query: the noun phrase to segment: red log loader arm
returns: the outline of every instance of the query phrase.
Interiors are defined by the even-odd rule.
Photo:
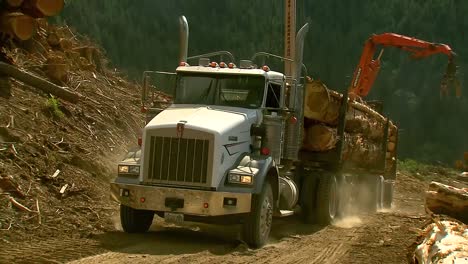
[[[350,94],[355,96],[364,97],[369,93],[380,69],[380,60],[383,53],[383,48],[376,59],[374,55],[378,46],[389,47],[395,47],[411,53],[410,57],[416,59],[428,57],[432,55],[441,53],[448,56],[448,63],[447,68],[442,80],[440,89],[442,95],[448,95],[449,84],[454,84],[457,97],[461,96],[461,89],[458,79],[455,78],[457,69],[455,62],[456,54],[452,51],[451,47],[445,44],[430,43],[422,40],[392,33],[385,33],[371,36],[366,42],[358,65],[353,75],[352,81],[348,90]]]

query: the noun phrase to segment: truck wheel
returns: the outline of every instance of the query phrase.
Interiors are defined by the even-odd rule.
[[[300,203],[304,222],[308,224],[312,224],[316,223],[316,195],[317,179],[311,175],[305,177],[302,183],[302,187],[300,193]]]
[[[148,231],[148,230],[152,223],[154,215],[153,211],[133,209],[133,208],[124,205],[120,205],[120,217],[123,230],[128,233],[142,233]]]
[[[383,191],[384,192],[383,197],[383,208],[387,209],[391,209],[393,202],[394,184],[393,182],[384,182],[384,186]]]
[[[266,244],[271,230],[274,209],[273,194],[271,186],[269,182],[266,182],[264,185],[261,193],[253,196],[251,212],[247,218],[243,226],[243,237],[246,243],[250,246],[254,248],[259,248]]]
[[[318,223],[323,224],[328,224],[333,223],[336,219],[338,215],[339,203],[338,184],[337,179],[335,175],[326,175],[322,176],[317,187],[317,211],[316,209]]]

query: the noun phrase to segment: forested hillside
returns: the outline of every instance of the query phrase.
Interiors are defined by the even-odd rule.
[[[461,158],[463,151],[468,151],[468,65],[468,2],[460,0],[391,0],[385,1],[367,0],[353,1],[331,0],[298,0],[298,27],[308,21],[311,26],[307,39],[304,61],[312,77],[323,80],[331,89],[344,90],[357,63],[365,40],[373,33],[394,32],[434,42],[447,43],[458,53],[459,72],[463,89],[463,98],[457,99],[453,96],[440,99],[439,94],[439,84],[448,59],[441,55],[413,62],[403,51],[388,49],[384,52],[382,70],[368,99],[384,100],[385,112],[397,121],[402,130],[399,148],[401,157],[410,157],[422,160],[452,163],[454,159]],[[215,1],[177,0],[170,1],[142,0],[137,1],[127,0],[104,1],[86,0],[69,0],[58,22],[75,27],[102,45],[115,65],[126,70],[133,77],[138,78],[143,70],[156,69],[169,71],[174,70],[177,64],[178,44],[178,16],[183,14],[187,17],[190,27],[189,56],[216,50],[229,50],[234,53],[237,59],[248,58],[256,51],[267,51],[282,55],[283,45],[283,2],[260,0]]]

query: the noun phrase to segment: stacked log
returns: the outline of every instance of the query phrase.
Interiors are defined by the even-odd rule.
[[[343,154],[345,160],[364,166],[375,164],[379,159],[384,151],[382,142],[388,141],[386,157],[387,167],[390,167],[395,161],[396,154],[397,128],[392,122],[389,122],[388,138],[384,139],[386,123],[387,119],[366,104],[349,98],[346,115],[344,149]],[[321,81],[309,79],[306,84],[305,93],[304,111],[305,123],[303,148],[309,151],[318,152],[322,152],[331,150],[335,148],[338,141],[337,131],[337,127],[339,116],[339,110],[343,99],[343,95],[335,91],[328,89]]]
[[[24,41],[32,38],[35,33],[36,33],[38,26],[37,18],[41,18],[53,16],[59,13],[64,8],[64,0],[6,0],[0,3],[0,32],[13,39],[20,41]]]
[[[426,193],[426,207],[434,213],[447,215],[468,224],[468,188],[457,188],[453,186],[448,185],[436,182],[432,182],[429,186],[429,189]]]
[[[468,188],[458,188],[437,182],[432,182],[426,192],[426,208],[432,212],[433,219],[433,223],[429,224],[420,234],[421,239],[414,252],[413,259],[414,263],[465,263],[468,258],[468,224]],[[441,222],[440,218],[446,218]]]
[[[418,244],[413,255],[413,263],[425,264],[460,263],[465,263],[468,258],[468,237],[467,226],[457,221],[449,220],[444,220],[442,221],[435,219],[434,223],[429,224],[421,233],[422,242]]]

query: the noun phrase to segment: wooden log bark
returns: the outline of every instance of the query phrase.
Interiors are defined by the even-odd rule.
[[[65,87],[58,86],[33,74],[27,72],[14,66],[6,64],[7,63],[0,62],[0,73],[7,75],[25,83],[26,84],[32,86],[45,92],[49,93],[73,103],[77,103],[82,96],[69,90]]]
[[[380,157],[382,152],[380,144],[374,142],[367,139],[359,134],[345,134],[345,141],[343,153],[343,157],[346,162],[356,164],[357,167],[366,167],[371,165],[375,165]]]
[[[343,155],[345,161],[355,163],[359,167],[369,166],[377,162],[382,152],[380,145],[372,141],[368,140],[359,134],[352,134],[346,133],[345,137]],[[322,152],[334,149],[338,140],[337,132],[336,128],[332,128],[321,124],[317,124],[305,129],[304,136],[304,140],[303,149],[314,152]]]
[[[64,0],[24,0],[24,3],[23,3],[21,8],[24,12],[25,13],[35,18],[39,18],[52,16],[56,15],[63,9],[64,5]]]
[[[444,214],[459,220],[465,223],[468,223],[468,189],[461,189],[451,186],[436,182],[432,182],[429,186],[429,190],[426,192],[426,207],[431,211],[437,214]]]
[[[27,40],[31,38],[35,33],[37,28],[37,24],[34,18],[19,12],[15,12],[11,13],[1,13],[0,30],[1,31],[19,40]]]
[[[422,238],[422,242],[417,246],[413,255],[413,259],[414,263],[427,264],[458,263],[465,263],[468,258],[468,232],[466,232],[468,227],[464,224],[453,221],[444,220],[444,221],[435,220],[435,222],[430,224],[424,229],[420,235]]]

